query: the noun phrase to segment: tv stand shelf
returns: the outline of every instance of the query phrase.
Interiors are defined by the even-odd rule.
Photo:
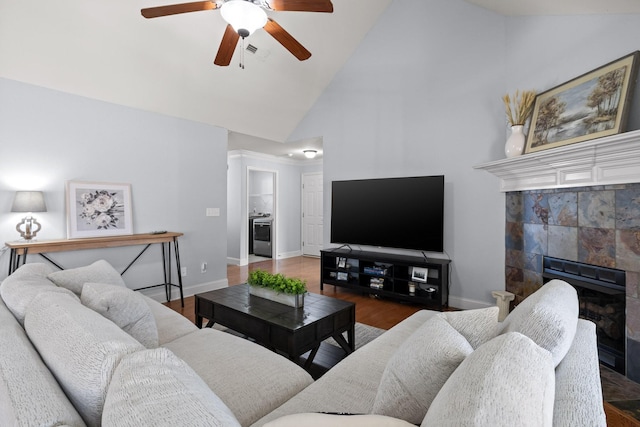
[[[416,256],[363,251],[342,248],[321,250],[321,280],[320,287],[322,291],[325,284],[342,287],[402,301],[423,304],[439,310],[448,306],[449,283],[449,266],[451,261],[447,259],[428,259],[424,257]],[[412,277],[415,268],[428,270],[426,282],[422,282]],[[415,291],[410,293],[410,284],[415,284]]]

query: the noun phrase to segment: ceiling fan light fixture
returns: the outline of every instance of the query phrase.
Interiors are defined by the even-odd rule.
[[[265,26],[267,22],[267,16],[265,11],[259,6],[247,0],[228,0],[221,6],[220,11],[222,18],[233,27],[236,32],[243,38],[251,34],[256,30]]]
[[[306,158],[311,159],[315,158],[315,157],[317,154],[317,150],[309,149],[305,150],[303,150],[303,152]]]

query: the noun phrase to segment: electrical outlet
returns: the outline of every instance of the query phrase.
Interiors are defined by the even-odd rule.
[[[181,275],[182,277],[186,277],[187,275],[187,269],[186,267],[182,267],[181,270]]]
[[[207,269],[207,264],[208,263],[204,262],[201,265],[201,272],[202,274],[206,273]]]

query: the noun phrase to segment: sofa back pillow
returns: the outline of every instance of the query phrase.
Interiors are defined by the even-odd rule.
[[[110,320],[146,347],[153,348],[158,347],[158,332],[154,317],[149,306],[142,295],[128,288],[100,283],[87,283],[83,286],[80,300],[83,304]]]
[[[73,294],[72,292],[66,289],[57,287],[54,283],[47,279],[47,275],[55,271],[49,265],[38,263],[26,264],[22,266],[4,280],[0,286],[0,295],[11,312],[21,325],[23,324],[27,307],[36,296],[43,292],[55,292]]]
[[[127,287],[120,274],[105,260],[99,260],[89,265],[81,267],[57,271],[49,274],[48,278],[57,285],[68,289],[80,296],[84,284],[89,282],[96,283],[102,283],[122,286]]]
[[[512,332],[497,337],[477,349],[465,359],[447,381],[433,401],[420,427],[502,426],[539,427],[552,425],[554,402],[555,375],[553,361],[550,353],[525,336],[516,332]]]
[[[48,274],[57,271],[52,265],[43,263],[29,263],[21,266],[12,273],[9,277],[16,279],[21,279],[46,278]]]
[[[106,392],[113,372],[123,356],[144,349],[142,345],[107,319],[83,305],[76,299],[68,295],[55,293],[39,294],[31,303],[27,309],[25,320],[25,330],[47,366],[53,374],[77,410],[89,426],[99,425]]]
[[[551,352],[554,362],[554,366],[558,365],[568,351],[573,341],[577,327],[579,307],[577,293],[574,287],[561,280],[551,280],[519,304],[504,320],[502,333],[511,332],[518,332],[528,337],[540,346]]]
[[[102,427],[175,426],[211,426],[240,427],[239,423],[227,406],[187,364],[168,349],[158,348],[139,352],[124,357],[114,374],[106,396],[102,419]]]
[[[5,305],[0,299],[0,426],[61,426],[65,425],[77,427],[85,425],[80,416],[67,398],[51,373],[47,368],[28,338],[24,330]]]
[[[400,418],[410,423],[419,424],[424,417],[431,403],[443,385],[458,366],[474,350],[467,340],[442,317],[434,316],[417,329],[399,348],[389,360],[383,373],[371,413]]]
[[[450,325],[466,338],[470,345],[475,349],[497,336],[502,326],[498,320],[499,308],[495,306],[485,308],[459,311],[444,312],[439,315],[444,317]]]

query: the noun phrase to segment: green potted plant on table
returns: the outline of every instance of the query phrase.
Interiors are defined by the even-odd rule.
[[[304,295],[307,293],[306,282],[298,278],[289,278],[279,273],[273,274],[263,270],[258,269],[250,272],[247,280],[250,294],[256,296],[297,308],[303,307],[304,303]]]

